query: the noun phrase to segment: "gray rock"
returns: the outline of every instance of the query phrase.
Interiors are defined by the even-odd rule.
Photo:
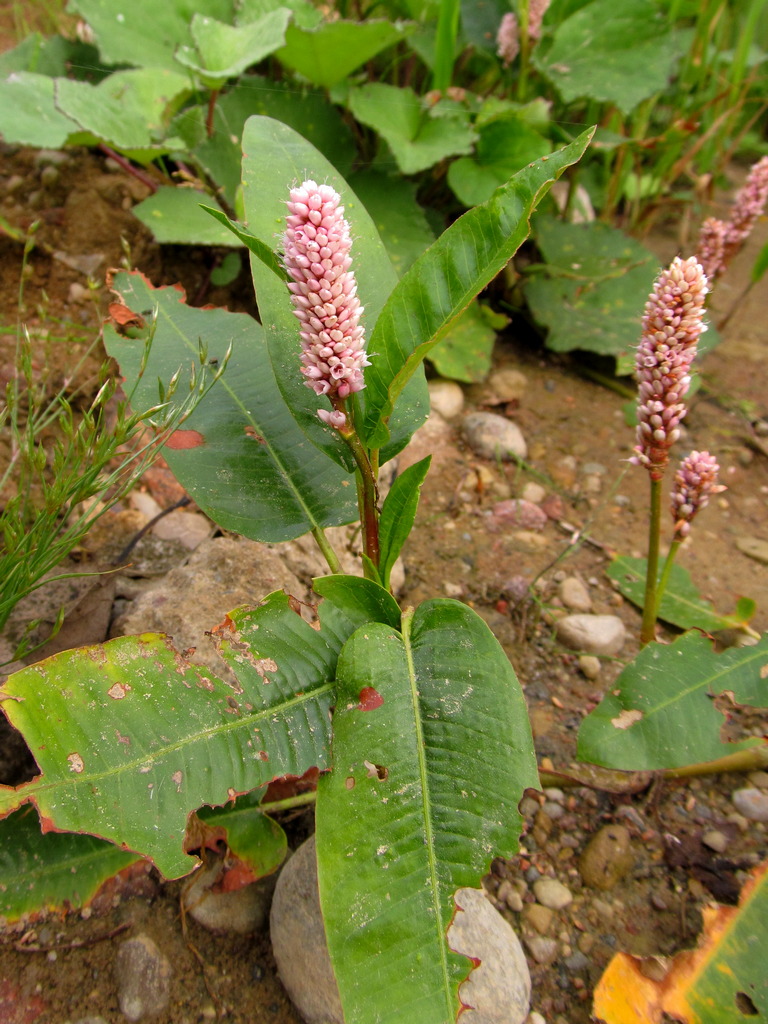
[[[488,379],[486,387],[487,399],[491,404],[502,404],[514,401],[519,401],[526,393],[529,387],[528,378],[521,372],[511,367],[502,367],[491,374]]]
[[[591,611],[592,607],[592,599],[585,585],[576,577],[566,577],[559,585],[558,592],[562,601],[565,606],[573,611],[583,613]]]
[[[736,541],[737,549],[750,558],[763,564],[768,565],[768,541],[754,536],[738,537]]]
[[[768,822],[768,792],[752,787],[736,790],[732,795],[732,801],[738,812],[751,821]]]
[[[196,648],[193,660],[224,676],[226,670],[206,633],[223,620],[225,613],[243,604],[255,604],[268,594],[281,588],[301,598],[305,591],[298,579],[285,565],[277,553],[265,545],[253,541],[222,537],[204,541],[190,557],[186,565],[172,570],[153,587],[142,594],[115,624],[111,635],[126,635],[148,631],[159,631],[171,634],[178,649]]]
[[[161,1014],[167,1009],[170,999],[170,984],[172,971],[170,963],[149,936],[141,934],[122,942],[118,950],[115,963],[115,972],[120,1010],[129,1021],[136,1022]]]
[[[590,962],[587,956],[583,952],[577,951],[564,959],[564,963],[568,970],[573,971],[578,971],[587,969]]]
[[[312,835],[298,849],[283,868],[275,889],[270,918],[271,942],[280,977],[290,997],[307,1024],[344,1024],[342,1007],[328,952],[318,890],[315,839]]]
[[[477,412],[464,417],[463,430],[468,444],[477,455],[484,458],[509,461],[516,457],[524,460],[527,456],[527,446],[521,430],[516,424],[502,416],[493,413]]]
[[[728,837],[722,832],[718,830],[708,830],[702,834],[702,843],[714,851],[721,854],[725,852],[728,846]]]
[[[211,931],[225,933],[250,934],[266,926],[277,876],[273,874],[236,889],[228,891],[219,885],[226,872],[224,859],[212,858],[213,862],[198,869],[184,886],[181,898],[182,906],[193,919]]]
[[[464,393],[459,384],[454,381],[439,379],[429,381],[428,388],[430,397],[431,409],[441,415],[444,419],[449,420],[454,418],[462,412],[464,405]]]
[[[593,888],[606,891],[612,889],[632,868],[634,864],[630,833],[626,827],[614,824],[605,826],[597,832],[584,849],[579,861],[579,871],[585,884]]]
[[[460,1016],[465,1024],[522,1024],[528,1014],[531,990],[530,974],[518,937],[507,921],[495,911],[482,890],[462,888],[455,895],[457,911],[447,933],[448,942],[452,950],[481,961],[458,990],[465,1008]]]
[[[537,963],[545,965],[551,963],[556,959],[558,952],[558,945],[557,940],[538,935],[531,935],[524,938],[525,944],[534,959]]]
[[[573,649],[596,655],[610,656],[618,654],[624,644],[626,633],[622,620],[615,615],[601,615],[575,614],[566,616],[556,622],[557,636],[561,643]]]
[[[569,905],[573,899],[572,893],[566,886],[554,878],[543,877],[534,882],[533,887],[534,894],[538,902],[543,906],[553,910],[559,910]]]

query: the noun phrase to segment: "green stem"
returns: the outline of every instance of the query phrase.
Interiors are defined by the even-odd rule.
[[[660,607],[666,588],[674,561],[682,542],[680,539],[675,539],[672,543],[666,558],[656,591],[655,599],[657,612]]]
[[[320,527],[316,527],[311,531],[313,537],[324,557],[332,573],[341,573],[342,569],[340,561],[325,535],[324,530]]]
[[[348,433],[340,431],[342,437],[352,451],[358,469],[359,501],[364,553],[377,569],[380,563],[378,492],[375,474],[371,461],[358,435],[353,429]]]
[[[317,793],[315,789],[279,800],[260,804],[258,809],[262,812],[269,813],[292,809],[292,808],[307,805],[316,802]]]
[[[657,608],[657,583],[659,552],[661,509],[661,479],[651,479],[651,497],[650,502],[647,570],[643,614],[640,638],[640,642],[642,646],[654,640]]]

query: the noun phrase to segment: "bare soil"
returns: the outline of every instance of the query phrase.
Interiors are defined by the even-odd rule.
[[[415,532],[405,553],[405,603],[445,594],[468,601],[484,616],[509,654],[526,692],[541,767],[573,773],[577,727],[620,672],[620,661],[605,661],[598,679],[584,678],[575,655],[556,644],[551,621],[562,576],[577,576],[588,586],[595,612],[619,614],[634,638],[639,630],[639,612],[615,593],[604,573],[612,553],[644,554],[648,486],[644,473],[627,465],[634,434],[624,423],[622,396],[589,378],[580,359],[556,356],[542,348],[525,325],[515,323],[495,348],[495,368],[514,367],[528,381],[521,399],[497,407],[486,383],[466,388],[467,407],[501,411],[518,422],[529,444],[528,470],[478,459],[467,447],[454,423],[417,436],[412,457],[421,449],[435,453]],[[552,1024],[580,1024],[589,1020],[592,989],[615,950],[664,955],[695,944],[703,903],[738,889],[748,867],[766,856],[766,829],[735,814],[730,795],[745,779],[722,774],[685,781],[656,783],[635,793],[566,785],[559,818],[529,800],[521,854],[509,862],[497,858],[486,885],[496,895],[502,881],[552,874],[569,887],[575,900],[538,933],[525,912],[502,911],[523,936],[553,938],[558,946],[553,961],[539,964],[532,955],[533,1005]],[[185,938],[178,903],[179,883],[164,884],[151,873],[108,892],[88,911],[0,931],[0,1024],[60,1024],[90,1015],[121,1023],[113,974],[115,951],[127,935],[144,930],[172,958],[174,972],[171,1008],[158,1024],[186,1024],[219,1018],[250,1024],[299,1021],[279,984],[266,936],[213,935],[192,922]],[[53,387],[65,377],[75,355],[97,333],[110,296],[101,284],[92,300],[83,294],[85,266],[97,282],[127,257],[157,285],[181,282],[191,301],[254,311],[247,272],[226,290],[209,286],[215,253],[183,247],[158,247],[130,211],[147,188],[94,153],[79,151],[52,165],[29,150],[4,150],[0,167],[0,212],[13,226],[25,229],[38,220],[37,245],[29,260],[21,316],[35,340],[37,367]],[[722,345],[702,361],[703,381],[686,421],[685,450],[706,448],[717,455],[728,490],[703,513],[679,559],[718,609],[727,613],[742,594],[757,601],[756,630],[768,629],[768,573],[735,547],[739,537],[752,535],[767,541],[768,461],[766,457],[768,338],[764,283],[745,294],[754,257],[768,236],[765,220],[714,293],[713,321],[728,317]],[[605,893],[584,887],[577,868],[579,854],[591,836],[605,824],[622,824],[631,831],[634,869]],[[22,246],[0,236],[0,386],[12,372]],[[499,499],[519,496],[529,480],[544,485],[552,520],[534,537],[495,527],[490,512]],[[673,226],[645,241],[658,253],[661,266],[684,247]],[[700,842],[703,833],[715,829],[728,839],[721,858]],[[7,746],[3,782],[13,782],[23,756]],[[311,829],[311,811],[284,823],[295,838]],[[520,599],[519,579],[532,586],[538,600]],[[765,732],[765,722],[753,715],[744,727]],[[620,657],[627,662],[638,648],[630,639]]]

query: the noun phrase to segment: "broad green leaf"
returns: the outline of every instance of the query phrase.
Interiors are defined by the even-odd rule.
[[[304,28],[314,28],[322,22],[322,13],[307,0],[238,0],[236,15],[236,22],[240,25],[245,25],[261,18],[266,14],[280,7],[287,8],[292,12],[295,23]]]
[[[685,1024],[727,1024],[747,1020],[762,1022],[768,1019],[768,985],[765,968],[765,951],[768,946],[768,865],[764,862],[751,871],[740,895],[738,908],[712,904],[702,907],[703,927],[695,949],[680,951],[672,959],[665,958],[663,973],[653,970],[659,959],[628,955],[622,952],[614,955],[594,991],[593,1018],[608,1024],[642,1024],[673,1020]]]
[[[243,268],[239,252],[231,252],[226,254],[219,264],[212,269],[210,279],[211,283],[217,287],[224,287],[234,282],[239,276]]]
[[[109,64],[159,68],[179,71],[174,56],[177,46],[193,42],[190,31],[191,7],[196,12],[221,21],[231,21],[235,5],[233,0],[196,0],[192,6],[185,0],[172,0],[159,4],[154,0],[135,0],[122,4],[112,0],[69,0],[67,11],[78,14],[89,24],[103,60]]]
[[[263,791],[238,796],[233,802],[217,807],[204,807],[197,811],[197,816],[213,833],[213,839],[221,835],[230,851],[249,868],[253,881],[275,872],[284,861],[288,851],[288,844],[285,832],[277,822],[259,809]]]
[[[477,886],[495,854],[509,855],[516,849],[521,820],[517,807],[525,788],[538,785],[531,735],[523,695],[508,659],[484,622],[467,605],[443,599],[424,603],[404,625],[403,634],[381,623],[360,628],[345,645],[337,669],[338,700],[334,718],[333,773],[320,779],[317,803],[317,840],[319,884],[329,948],[348,1024],[411,1024],[454,1024],[459,1011],[458,986],[472,968],[469,961],[449,951],[445,935],[455,910],[454,894],[461,886]]]
[[[62,78],[56,80],[55,100],[57,108],[88,133],[117,149],[148,161],[157,156],[159,152],[168,152],[177,145],[176,140],[165,138],[171,116],[192,91],[187,74],[155,68],[117,71],[95,86]]]
[[[399,628],[401,617],[400,609],[394,597],[383,587],[368,579],[341,574],[337,574],[313,579],[313,588],[316,593],[344,614],[345,618],[356,628],[370,622],[384,623],[394,628]]]
[[[388,588],[390,572],[410,533],[416,517],[421,488],[429,469],[431,459],[430,455],[409,467],[396,477],[382,507],[379,528],[380,554],[379,572],[384,586]]]
[[[488,200],[496,189],[532,161],[551,152],[552,144],[521,118],[507,117],[494,120],[481,128],[474,155],[470,157],[462,157],[452,163],[448,170],[448,183],[456,196],[467,207],[478,205]]]
[[[204,210],[203,205],[216,206],[216,201],[210,196],[195,189],[170,186],[161,186],[155,193],[133,207],[133,213],[152,233],[160,244],[187,244],[192,245],[239,246],[234,233]],[[216,211],[226,220],[226,216],[220,208]]]
[[[0,915],[8,924],[37,911],[63,912],[85,906],[93,897],[103,883],[124,868],[140,859],[137,854],[122,850],[113,844],[90,836],[61,834],[54,832],[43,833],[38,816],[33,807],[25,807],[0,821]]]
[[[107,325],[104,332],[106,349],[119,363],[134,410],[153,408],[157,400],[156,379],[168,381],[177,370],[197,361],[201,339],[207,347],[209,360],[222,361],[230,344],[233,352],[225,373],[169,442],[163,454],[181,483],[208,516],[225,528],[254,539],[273,542],[295,538],[315,528],[353,521],[357,516],[354,484],[343,470],[307,442],[280,396],[266,349],[263,328],[249,316],[220,309],[198,309],[185,305],[183,292],[171,287],[155,289],[138,273],[119,272],[113,285],[129,308],[141,314],[155,333],[146,372],[136,384],[143,352],[143,340],[126,338]]]
[[[351,254],[360,297],[365,310],[363,321],[369,338],[380,311],[398,278],[368,212],[336,170],[310,143],[287,126],[269,118],[255,117],[248,120],[243,137],[243,195],[248,229],[265,244],[275,246],[284,228],[289,188],[309,178],[331,185],[342,197],[353,240]],[[304,433],[331,458],[352,469],[348,448],[339,439],[337,432],[319,422],[316,412],[322,401],[306,386],[299,371],[301,348],[297,321],[292,311],[288,289],[268,270],[252,260],[252,268],[261,321],[265,329],[275,378],[289,408]],[[423,376],[416,379],[398,407],[392,427],[392,441],[381,456],[382,463],[402,449],[428,413],[428,396]],[[379,349],[367,346],[373,362],[380,361]],[[367,401],[367,388],[356,397],[364,410]]]
[[[659,268],[656,256],[639,243],[619,230],[602,223],[573,224],[542,216],[536,219],[536,240],[546,263],[526,282],[525,293],[535,320],[548,329],[547,347],[555,351],[584,350],[615,357],[625,373],[634,365],[634,352],[640,337],[642,313]]]
[[[246,80],[218,98],[216,104],[213,136],[195,144],[194,156],[223,191],[230,204],[234,207],[241,180],[242,134],[246,120],[253,115],[266,115],[291,126],[328,157],[340,174],[344,174],[351,168],[356,152],[351,132],[336,107],[330,104],[325,93],[308,87],[300,87],[250,74]],[[200,108],[200,122],[205,122],[205,108]]]
[[[377,356],[366,372],[366,412],[364,436],[371,447],[384,446],[389,432],[387,422],[400,394],[412,375],[444,333],[475,297],[510,260],[530,232],[530,218],[539,201],[566,168],[580,159],[590,141],[591,131],[587,131],[568,146],[547,157],[543,157],[516,175],[484,204],[469,211],[451,225],[444,233],[408,270],[390,296],[376,323],[369,347]]]
[[[502,314],[495,313],[488,307],[474,301],[453,323],[430,353],[430,361],[442,377],[469,383],[482,381],[490,371],[492,363],[492,354],[498,332],[509,323],[509,319]]]
[[[469,122],[467,112],[455,117],[439,117],[427,110],[415,92],[407,87],[397,87],[382,83],[370,83],[350,91],[348,101],[350,109],[358,121],[371,127],[388,143],[402,174],[414,174],[424,170],[450,156],[469,153],[476,135]]]
[[[270,269],[282,281],[288,281],[287,275],[272,249],[267,246],[236,222],[231,220],[221,209],[216,209],[202,204],[201,209],[229,231],[233,237],[237,237],[248,250]]]
[[[658,612],[658,618],[682,629],[698,628],[708,632],[743,627],[755,613],[754,602],[741,602],[733,614],[723,615],[717,612],[711,602],[701,597],[687,570],[675,563],[672,568]],[[643,608],[647,562],[645,559],[619,555],[607,569],[607,576],[616,583],[621,594],[638,607]]]
[[[287,8],[281,7],[252,22],[235,27],[199,13],[193,15],[191,29],[194,46],[181,45],[175,55],[178,63],[196,73],[208,88],[219,89],[231,78],[237,77],[249,67],[258,63],[283,45],[285,41],[285,31],[292,14]]]
[[[689,631],[670,644],[649,643],[620,675],[609,693],[583,721],[578,736],[578,759],[612,768],[635,770],[675,768],[711,761],[762,742],[754,738],[728,744],[720,739],[720,731],[725,723],[724,714],[716,708],[712,698],[725,693],[732,693],[735,704],[768,707],[768,634],[755,646],[730,649],[720,654],[714,654],[712,641],[697,631]]]
[[[652,0],[623,0],[619,6],[612,0],[594,0],[557,25],[552,45],[536,47],[533,58],[534,64],[556,87],[566,104],[584,97],[615,105],[624,115],[628,114],[642,101],[664,90],[670,82],[679,58],[685,51],[689,36],[672,29],[665,15]]]
[[[372,218],[397,273],[400,277],[434,240],[435,236],[427,220],[424,210],[416,200],[416,185],[402,178],[386,175],[370,170],[356,172],[348,178],[349,184],[364,205]]]
[[[68,138],[79,130],[78,125],[56,108],[54,101],[55,80],[45,75],[21,71],[13,73],[0,83],[0,134],[7,143],[58,149],[64,146]]]
[[[286,34],[286,45],[275,54],[282,64],[298,72],[315,85],[330,88],[340,82],[352,72],[383,50],[405,39],[415,27],[407,23],[371,19],[363,22],[355,22],[342,20],[326,22],[315,28],[304,28],[296,24],[289,25]]]
[[[302,775],[310,766],[327,767],[333,678],[342,639],[334,629],[315,630],[291,609],[289,596],[277,591],[255,609],[238,609],[212,631],[212,638],[235,680],[226,683],[208,669],[192,663],[163,634],[143,634],[62,653],[11,675],[0,692],[10,721],[22,732],[41,770],[40,776],[14,790],[0,786],[0,815],[32,800],[37,807],[45,827],[92,833],[150,857],[167,878],[183,875],[193,866],[182,847],[188,813],[204,804],[217,805],[286,774]]]

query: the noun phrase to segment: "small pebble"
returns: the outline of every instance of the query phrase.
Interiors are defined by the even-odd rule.
[[[708,830],[702,834],[702,843],[717,853],[724,853],[728,846],[728,839],[726,835],[718,830]]]
[[[607,825],[600,829],[586,846],[579,861],[579,871],[586,886],[606,891],[611,889],[632,869],[634,862],[631,840],[628,829],[621,825]]]
[[[524,921],[532,927],[538,934],[545,935],[552,929],[555,915],[553,910],[538,903],[526,904],[523,908],[523,915]]]
[[[560,804],[552,801],[546,801],[543,806],[542,809],[550,820],[555,821],[564,815],[565,811],[564,807]]]
[[[556,940],[539,935],[533,935],[524,937],[525,945],[536,962],[540,964],[548,964],[552,962],[556,959],[558,952],[558,944]]]
[[[537,901],[545,907],[555,910],[559,910],[569,905],[573,899],[572,894],[568,888],[556,879],[545,877],[536,881],[532,887]]]
[[[768,772],[760,770],[748,773],[747,779],[751,786],[761,789],[768,789]]]
[[[623,646],[626,636],[626,631],[622,621],[618,616],[606,615],[573,614],[561,619],[556,624],[557,636],[561,643],[573,649],[596,655],[610,656],[618,654]]]
[[[593,655],[581,655],[578,660],[579,669],[587,679],[594,680],[599,677],[601,669],[601,660]]]
[[[525,459],[527,455],[527,446],[522,433],[517,424],[497,414],[484,412],[474,412],[465,417],[463,423],[464,434],[471,449],[478,455],[485,458],[509,461],[515,458]]]
[[[47,165],[41,170],[40,177],[41,184],[45,187],[51,187],[59,181],[60,174],[57,168],[53,165]]]
[[[524,1024],[547,1024],[546,1018],[536,1011],[532,1011],[525,1020]]]
[[[493,518],[503,525],[523,527],[528,530],[541,530],[546,526],[548,519],[546,513],[541,510],[539,506],[525,499],[511,499],[495,503],[493,510]]]
[[[74,282],[69,286],[68,295],[68,301],[71,303],[80,303],[86,301],[89,295],[89,289],[78,282]]]
[[[118,949],[115,964],[118,1000],[121,1012],[129,1021],[136,1022],[143,1018],[163,1013],[168,1007],[170,996],[171,965],[167,958],[147,935],[140,934],[123,942]]]
[[[592,608],[592,599],[587,589],[580,579],[574,577],[566,577],[560,584],[558,588],[559,595],[564,605],[573,611],[578,612],[589,612]]]
[[[522,491],[522,498],[535,504],[541,503],[546,496],[546,491],[543,486],[533,481],[529,481],[524,487]]]
[[[577,951],[564,958],[564,965],[571,971],[577,971],[584,970],[588,967],[590,962],[587,956],[582,951]]]
[[[490,375],[487,382],[487,390],[491,393],[490,396],[499,404],[518,401],[525,396],[529,386],[529,381],[523,373],[510,367],[504,367],[497,370]]]
[[[446,420],[453,419],[461,413],[464,405],[464,394],[460,385],[454,381],[439,379],[430,380],[428,386],[432,411],[436,411]]]
[[[768,791],[750,787],[737,790],[732,794],[732,801],[738,812],[751,821],[768,822]]]

